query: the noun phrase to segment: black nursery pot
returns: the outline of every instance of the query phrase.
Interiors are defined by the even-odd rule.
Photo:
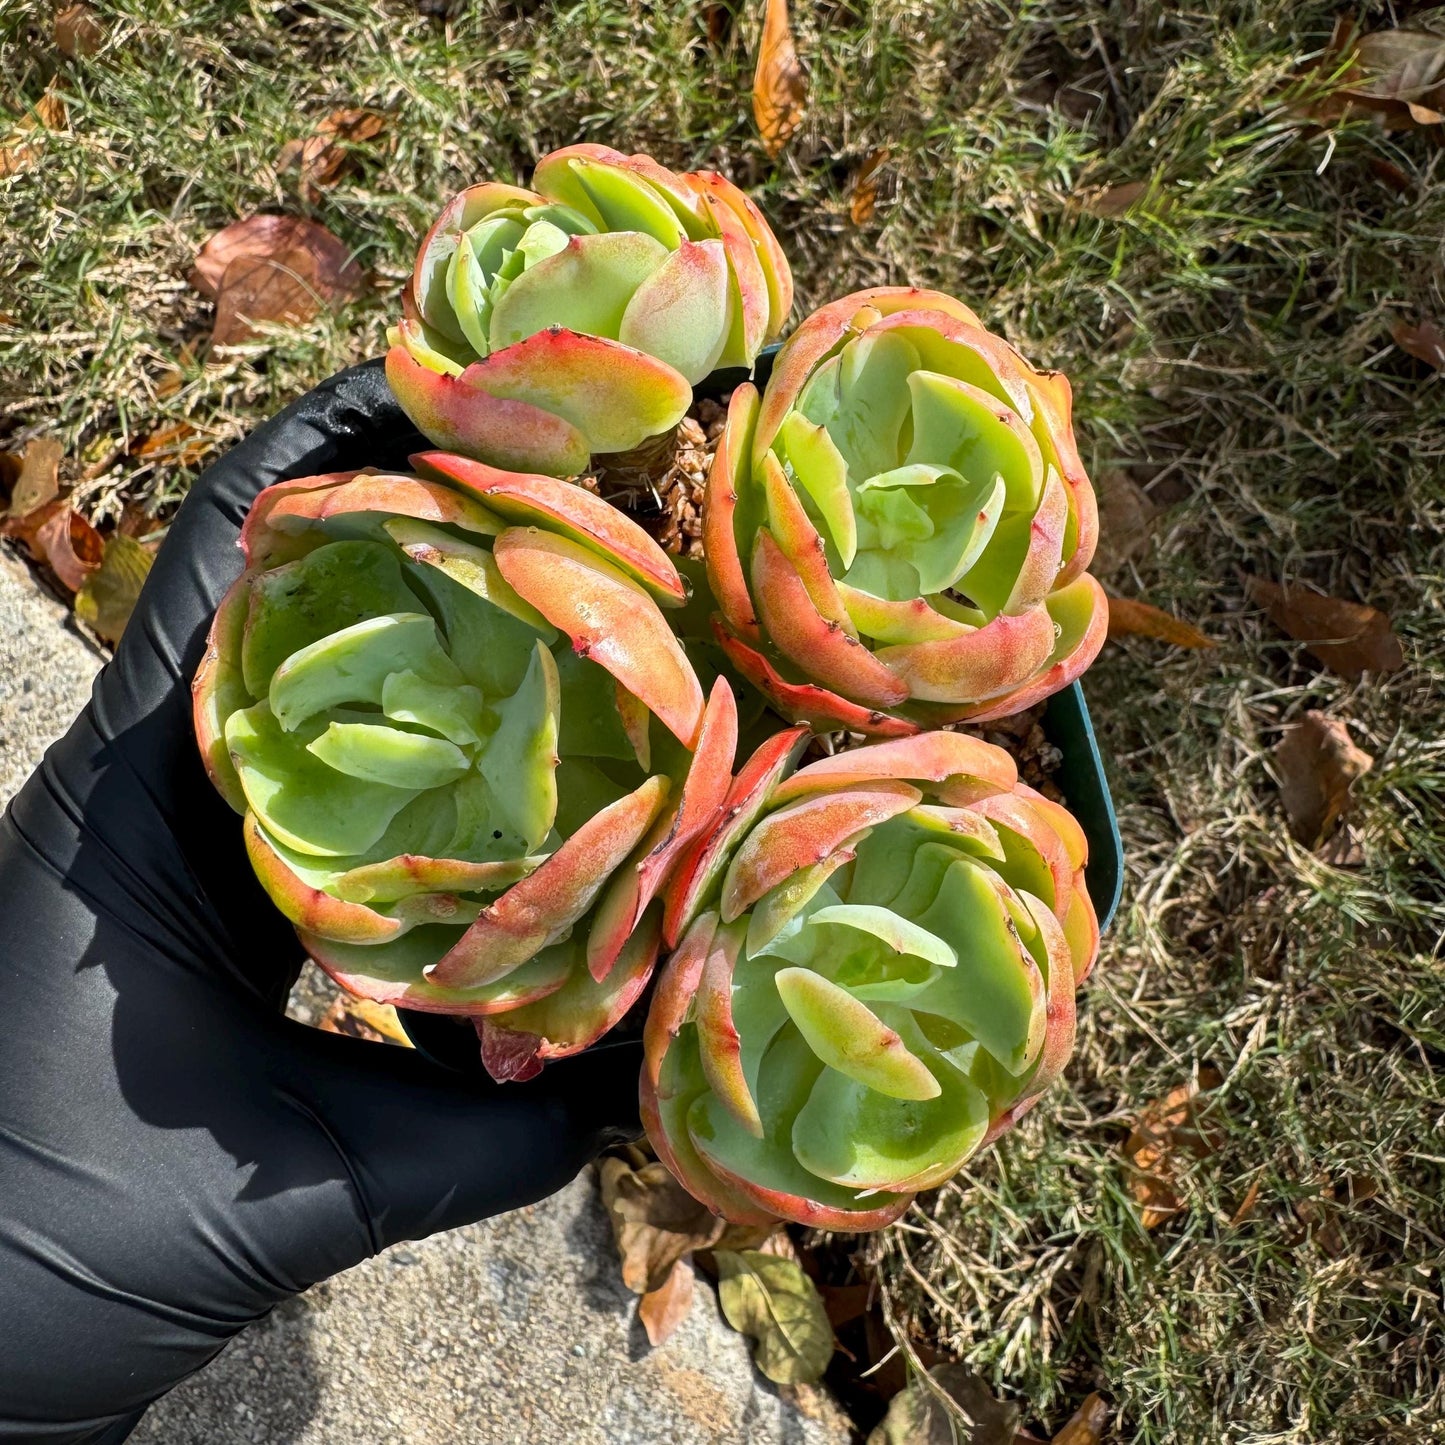
[[[1117,910],[1123,883],[1123,850],[1114,807],[1089,709],[1079,681],[1051,697],[1041,722],[1047,740],[1062,756],[1053,776],[1086,836],[1090,852],[1085,874],[1089,894],[1097,912],[1101,929],[1107,928]],[[438,1064],[466,1074],[483,1074],[476,1032],[469,1021],[445,1015],[398,1010],[400,1022],[417,1050]],[[750,377],[743,367],[715,371],[694,389],[696,398],[719,400]],[[611,1033],[591,1046],[592,1050],[634,1043],[639,1039],[646,996]],[[778,345],[762,351],[751,376],[760,389],[768,382]]]

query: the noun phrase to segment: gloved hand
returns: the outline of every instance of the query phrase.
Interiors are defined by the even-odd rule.
[[[190,686],[214,607],[243,564],[234,540],[254,494],[276,480],[368,465],[397,468],[420,445],[373,362],[338,375],[267,424],[203,475],[178,514],[115,656],[98,678],[91,702],[0,819],[0,1441],[120,1441],[154,1398],[208,1361],[231,1336],[288,1296],[391,1245],[529,1203],[562,1187],[607,1141],[637,1133],[637,1051],[616,1047],[549,1066],[534,1083],[497,1087],[460,1081],[413,1052],[306,1029],[280,1014],[302,958],[295,936],[252,877],[238,820],[209,785],[192,736]]]

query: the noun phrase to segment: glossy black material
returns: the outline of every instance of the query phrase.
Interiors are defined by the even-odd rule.
[[[617,1049],[553,1066],[532,1083],[500,1088],[445,1072],[415,1052],[322,1033],[284,1020],[280,1009],[302,958],[295,935],[258,886],[244,852],[240,823],[208,783],[192,736],[190,685],[216,603],[242,567],[235,536],[256,491],[276,480],[368,465],[401,466],[420,442],[391,397],[378,361],[340,374],[269,422],[200,478],[173,525],[115,658],[98,677],[91,702],[0,819],[0,1441],[86,1442],[122,1440],[149,1401],[210,1359],[232,1335],[290,1295],[391,1245],[534,1201],[562,1186],[609,1139],[636,1133],[637,1050]]]

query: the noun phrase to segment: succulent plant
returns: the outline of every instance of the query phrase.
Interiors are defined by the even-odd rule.
[[[881,288],[845,297],[810,315],[780,349],[762,400],[750,384],[737,388],[707,488],[703,531],[709,581],[720,610],[713,627],[733,664],[791,721],[894,737],[965,719],[981,721],[1020,711],[1065,686],[1090,664],[1104,641],[1108,611],[1102,591],[1087,571],[1097,534],[1097,507],[1071,432],[1071,389],[1062,374],[1037,372],[964,306],[946,295],[908,288]]]
[[[627,452],[678,424],[691,402],[691,386],[719,366],[750,366],[765,341],[778,334],[793,302],[787,261],[761,212],[733,183],[713,172],[674,173],[648,158],[584,143],[555,151],[536,164],[532,191],[492,181],[468,188],[449,201],[422,244],[386,365],[391,388],[417,427],[437,445],[502,466],[566,476],[584,471],[592,454]]]
[[[720,681],[709,699],[659,608],[681,603],[685,590],[671,561],[636,524],[580,487],[545,476],[517,474],[438,452],[412,458],[417,476],[360,471],[284,481],[259,493],[241,533],[246,568],[220,605],[194,686],[196,736],[213,783],[243,817],[247,850],[260,880],[318,963],[352,993],[409,1008],[469,1016],[478,1024],[484,1062],[497,1077],[520,1077],[591,1042],[622,1015],[648,982],[657,954],[662,903],[653,901],[680,852],[721,802],[737,741],[731,690]]]
[[[668,887],[664,936],[673,953],[658,978],[645,1029],[643,1117],[658,1155],[697,1198],[737,1223],[779,1217],[819,1227],[859,1230],[881,1227],[902,1213],[915,1191],[942,1183],[1032,1106],[1068,1058],[1074,1035],[1074,993],[1098,952],[1098,924],[1084,884],[1085,836],[1067,810],[1019,783],[1013,759],[988,743],[945,730],[875,743],[792,769],[808,734],[798,727],[766,741],[739,772],[715,821],[689,848]]]

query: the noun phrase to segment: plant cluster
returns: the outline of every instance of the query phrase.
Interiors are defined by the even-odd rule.
[[[950,727],[1015,714],[1072,682],[1100,650],[1108,609],[1089,572],[1098,514],[1074,441],[1067,379],[1036,370],[948,295],[884,287],[835,300],[805,320],[778,352],[766,388],[736,387],[703,499],[704,568],[686,578],[641,524],[576,481],[614,455],[667,444],[703,379],[720,367],[751,367],[792,306],[789,265],[761,213],[730,181],[593,146],[571,146],[538,162],[531,191],[487,181],[452,199],[423,242],[386,363],[393,392],[437,450],[415,455],[410,475],[368,471],[283,482],[259,494],[241,536],[247,567],[220,607],[195,685],[197,736],[213,782],[240,814],[256,873],[322,968],[360,997],[469,1019],[491,1075],[513,1080],[594,1042],[637,1003],[665,959],[646,1013],[642,1109],[656,1151],[695,1197],[737,1222],[779,1217],[847,1229],[878,1228],[1003,1131],[1038,1099],[1072,1049],[1075,989],[1095,960],[1100,930],[1084,882],[1086,839],[1068,810],[1021,783],[1009,754]],[[754,749],[736,772],[741,719]]]

